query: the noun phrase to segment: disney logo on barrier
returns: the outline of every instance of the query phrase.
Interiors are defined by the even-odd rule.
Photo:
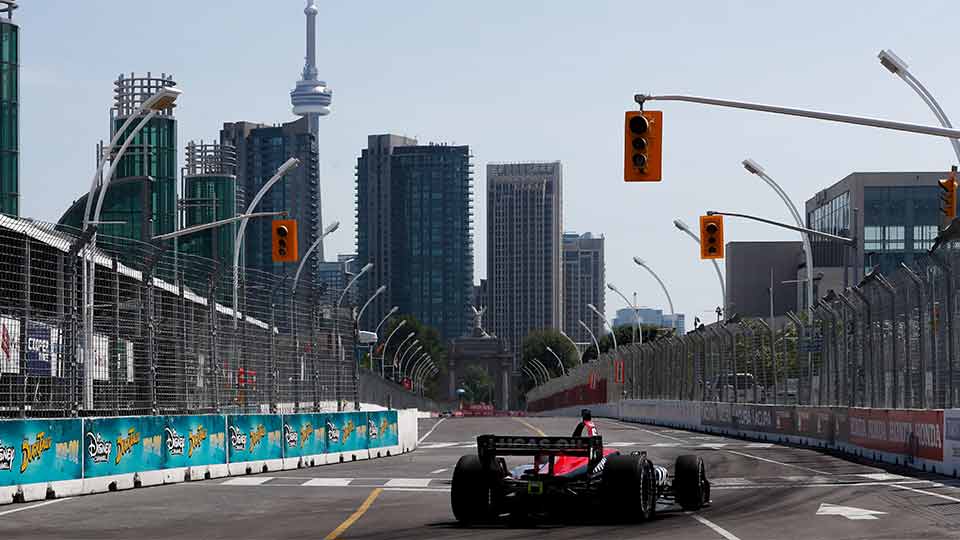
[[[231,425],[229,426],[231,447],[235,450],[243,450],[247,447],[248,441],[247,434],[236,426]]]
[[[139,433],[136,429],[131,427],[128,430],[127,436],[121,436],[117,438],[117,450],[115,460],[115,464],[119,464],[123,456],[130,452],[132,448],[140,442],[141,438]]]
[[[107,440],[104,440],[99,433],[87,432],[86,437],[88,440],[87,450],[88,454],[94,463],[103,463],[107,462],[111,453],[112,453],[113,443]]]
[[[334,442],[340,442],[340,431],[334,423],[330,420],[326,420],[326,428],[328,440]]]
[[[170,455],[182,455],[184,451],[186,438],[182,436],[172,427],[164,427],[167,438],[167,450]]]
[[[14,447],[3,445],[2,441],[0,441],[0,470],[5,471],[12,470],[12,466],[16,452]]]
[[[288,447],[292,448],[298,446],[299,442],[299,434],[297,430],[293,429],[290,425],[285,423],[283,427],[284,427],[284,439],[286,440]]]
[[[192,431],[188,434],[189,442],[188,457],[192,457],[194,450],[200,447],[203,441],[207,439],[207,430],[202,426],[198,426],[196,431]]]
[[[300,434],[300,446],[303,447],[309,439],[309,437],[314,433],[314,429],[311,423],[307,421],[302,428]]]
[[[378,429],[376,423],[372,419],[368,419],[368,437],[371,439],[378,439]]]
[[[52,438],[43,432],[37,432],[35,442],[31,443],[25,437],[22,443],[22,456],[20,468],[20,472],[23,473],[31,462],[40,459],[41,455],[52,447]]]

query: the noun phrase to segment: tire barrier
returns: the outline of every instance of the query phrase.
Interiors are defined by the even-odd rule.
[[[153,416],[101,417],[96,418],[8,420],[0,421],[0,504],[37,500],[228,476],[249,474],[390,456],[414,450],[417,444],[417,409],[362,412],[329,413]]]

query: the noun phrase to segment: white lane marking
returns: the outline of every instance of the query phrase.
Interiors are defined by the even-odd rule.
[[[0,512],[0,516],[37,508],[65,501],[70,499],[73,497],[67,497],[65,498],[55,499],[51,500],[28,506],[20,507]]]
[[[414,492],[428,492],[449,493],[451,488],[429,488],[397,487],[383,487],[382,489],[385,491]]]
[[[397,479],[391,479],[386,482],[383,487],[411,487],[420,488],[427,487],[433,479],[429,478],[399,478]]]
[[[221,483],[221,485],[250,486],[261,485],[275,478],[276,477],[256,476],[251,476],[247,477],[239,477],[231,479]]]
[[[318,487],[344,487],[349,485],[353,479],[347,478],[313,478],[301,484],[301,486]]]
[[[430,474],[439,474],[449,470],[449,468],[442,468],[430,472]]]
[[[895,484],[885,482],[838,483],[811,483],[807,484],[799,483],[794,483],[788,484],[784,483],[778,484],[757,484],[748,486],[740,485],[719,486],[715,489],[721,490],[740,489],[784,489],[807,488],[839,488],[852,487],[875,486],[889,486],[898,487],[902,484],[927,484],[931,482],[922,480],[899,482]]]
[[[613,420],[612,421],[624,427],[635,430],[644,432],[652,435],[661,437],[681,442],[687,442],[687,440],[676,437],[662,433],[640,428],[634,425],[625,422]]]
[[[724,486],[745,486],[754,485],[754,482],[742,477],[731,477],[729,478],[713,478],[709,480],[711,487],[715,486],[719,487]]]
[[[676,447],[680,446],[680,443],[656,443],[649,446],[653,447],[664,448],[669,448]]]
[[[705,443],[697,445],[697,447],[702,448],[709,448],[718,449],[727,446],[727,444],[725,443]]]
[[[754,448],[761,449],[774,447],[772,443],[752,443],[746,445],[746,448]]]
[[[607,444],[604,446],[613,447],[630,447],[635,446],[642,443],[632,442],[615,442]]]
[[[811,468],[782,462],[745,453],[732,450],[725,450],[726,452],[757,460],[771,463],[787,467],[810,471],[816,474],[829,476],[832,473],[829,473]]]
[[[421,445],[420,448],[425,449],[433,449],[453,447],[463,444],[458,442],[437,442],[435,443],[429,443]]]
[[[815,515],[822,515],[841,516],[851,520],[876,520],[878,515],[885,515],[886,512],[872,510],[855,507],[835,505],[827,503],[821,503],[821,504]]]
[[[960,503],[960,498],[956,498],[941,494],[908,487],[900,484],[907,483],[902,481],[902,483],[892,484],[888,484],[895,488],[901,489],[928,495],[936,497],[954,502]],[[936,486],[938,484],[933,484]]]
[[[446,419],[447,418],[441,418],[425,435],[418,440],[418,445],[428,438],[439,425],[443,423]]]
[[[725,529],[714,523],[694,513],[688,513],[689,516],[706,526],[727,540],[740,540],[740,538],[734,535]]]
[[[871,480],[879,481],[890,480],[900,480],[907,479],[907,477],[895,474],[887,473],[868,473],[866,474],[857,474],[857,476]]]

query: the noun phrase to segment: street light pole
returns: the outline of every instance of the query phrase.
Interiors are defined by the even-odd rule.
[[[597,353],[597,359],[599,359],[600,354],[600,350],[597,338],[588,325],[582,320],[578,320],[578,323],[588,332],[592,339],[595,345]]]
[[[580,351],[576,343],[561,329],[559,332],[562,336],[568,340],[574,348],[578,355],[578,358],[581,365],[583,362],[583,355]]]
[[[782,200],[787,207],[796,222],[797,227],[805,227],[805,223],[796,206],[779,184],[768,175],[761,166],[751,159],[747,159],[742,162],[745,169],[749,172],[760,177],[773,189]],[[814,299],[814,283],[813,279],[814,273],[810,235],[806,233],[802,233],[802,243],[805,256],[807,279],[807,309],[809,321],[813,321]]]
[[[301,258],[301,261],[295,273],[292,285],[292,293],[295,293],[298,281],[306,262],[310,256],[322,242],[326,236],[334,232],[339,228],[340,222],[334,220],[313,244],[308,249]]]
[[[634,310],[637,333],[639,336],[638,343],[642,344],[643,340],[642,333],[642,329],[639,318],[639,307],[628,299],[618,288],[611,283],[607,283],[607,287],[621,297],[628,306]]]
[[[587,307],[597,315],[600,319],[603,325],[610,329],[613,343],[614,351],[618,349],[615,333],[615,331],[611,324],[608,323],[603,315],[592,303],[588,303]]]
[[[934,97],[920,81],[909,71],[907,63],[902,60],[890,49],[880,51],[878,55],[881,64],[891,72],[899,77],[912,89],[919,95],[931,110],[942,126],[946,128],[952,128],[953,126],[946,114]],[[960,163],[960,140],[951,137],[950,141],[959,163]]]
[[[725,281],[716,259],[711,259],[714,268],[720,285],[722,297],[722,306],[725,314],[727,310],[727,307]],[[681,220],[675,219],[673,222],[676,228],[690,236],[699,246],[701,244],[701,240],[699,236],[691,230],[689,226]]]
[[[381,354],[381,377],[385,379],[385,355],[390,341],[395,333],[402,327],[406,324],[407,320],[401,320],[390,334],[384,344],[382,353]]]
[[[423,344],[419,344],[419,339],[413,341],[405,353],[401,357],[399,367],[399,373],[402,380],[402,378],[404,373],[404,369],[403,369],[406,358],[414,359],[423,349]],[[406,363],[409,369],[409,362]]]
[[[342,292],[337,302],[334,316],[338,318],[335,323],[337,343],[340,353],[340,362],[336,369],[335,388],[335,395],[337,402],[338,411],[342,410],[340,392],[340,386],[341,373],[345,360],[345,352],[342,343],[339,320],[341,304],[345,296],[352,286],[366,273],[373,268],[373,263],[367,263],[348,283]],[[358,389],[359,381],[359,374],[357,362],[354,362],[355,396],[355,409],[359,411],[359,393]]]
[[[400,344],[396,348],[391,360],[391,366],[392,378],[396,380],[397,378],[397,369],[398,365],[397,360],[398,354],[403,348],[407,341],[414,337],[417,333],[413,331],[408,334],[406,338],[402,340]],[[398,355],[402,357],[402,353]],[[386,346],[385,351],[386,353]]]
[[[670,309],[671,316],[675,316],[675,312],[673,303],[667,288],[662,280],[645,261],[634,255],[633,261],[638,265],[645,269],[654,277],[661,287],[667,299]]]
[[[566,375],[565,367],[561,359],[557,354],[550,346],[546,346],[546,350],[552,354],[555,358],[560,366],[562,375]]]

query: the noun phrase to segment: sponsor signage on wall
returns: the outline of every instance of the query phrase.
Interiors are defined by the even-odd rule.
[[[0,421],[0,485],[13,485],[74,479],[81,478],[82,421],[78,419],[64,419],[62,420],[22,420]]]

